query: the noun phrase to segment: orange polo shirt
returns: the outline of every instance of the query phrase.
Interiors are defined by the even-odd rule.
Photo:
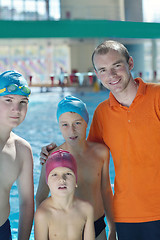
[[[125,107],[118,103],[111,92],[108,99],[101,103],[99,105],[95,111],[90,129],[88,140],[104,143],[108,146],[111,152],[115,168],[114,199],[114,208],[115,222],[144,222],[160,220],[160,85],[151,83],[145,83],[139,78],[134,80],[139,82],[139,88],[136,96],[130,107]]]

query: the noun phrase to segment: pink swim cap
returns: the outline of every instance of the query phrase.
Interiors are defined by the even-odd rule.
[[[49,156],[47,161],[46,164],[46,181],[48,184],[48,177],[51,171],[56,168],[59,167],[65,167],[70,169],[74,172],[76,179],[76,183],[77,181],[77,166],[75,158],[67,151],[61,149],[54,152]]]

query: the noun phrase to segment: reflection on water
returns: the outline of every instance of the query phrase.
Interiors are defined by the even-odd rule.
[[[90,119],[89,124],[90,125],[94,110],[99,103],[107,98],[108,98],[109,92],[107,91],[94,92],[85,90],[77,91],[73,88],[67,88],[62,91],[61,88],[57,88],[50,92],[42,93],[34,91],[30,98],[29,106],[27,115],[25,121],[18,127],[14,131],[15,133],[24,138],[30,143],[32,148],[34,161],[34,190],[36,194],[38,184],[41,167],[39,163],[39,155],[42,146],[46,145],[51,142],[56,142],[57,146],[63,142],[63,138],[61,135],[58,124],[56,120],[56,111],[57,105],[60,100],[67,95],[73,95],[81,99],[86,103],[88,110]],[[18,225],[18,220],[19,216],[18,211],[18,195],[17,188],[16,184],[14,184],[11,191],[11,212],[10,217],[13,239],[15,240],[17,239]],[[111,178],[112,185],[114,176],[113,165],[110,170],[112,179]],[[33,229],[30,240],[33,240]],[[87,133],[88,134],[89,127],[88,126]]]

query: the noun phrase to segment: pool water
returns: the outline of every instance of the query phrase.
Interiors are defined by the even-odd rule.
[[[60,132],[58,124],[56,120],[56,110],[58,102],[63,98],[68,95],[72,95],[77,97],[81,99],[86,103],[90,118],[89,125],[90,127],[92,117],[95,109],[98,104],[104,100],[109,97],[109,91],[105,90],[97,92],[93,92],[92,89],[86,90],[81,89],[77,90],[74,88],[66,88],[62,90],[61,88],[56,88],[49,92],[45,92],[41,93],[39,89],[33,89],[33,93],[30,97],[28,112],[26,118],[23,123],[14,130],[14,132],[28,141],[31,145],[33,153],[34,165],[34,194],[36,194],[41,168],[39,161],[39,156],[42,146],[46,145],[52,142],[54,142],[58,145],[64,141],[62,136]],[[19,214],[18,193],[16,183],[12,186],[11,193],[10,201],[11,207],[10,220],[11,224],[11,228],[13,240],[17,240]],[[114,179],[114,169],[112,160],[111,158],[110,171],[111,183],[113,187]],[[30,240],[34,240],[33,228],[30,239]],[[89,126],[87,129],[87,135],[89,130]]]

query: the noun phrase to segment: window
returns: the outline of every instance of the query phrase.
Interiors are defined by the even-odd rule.
[[[9,20],[55,20],[53,19],[58,20],[60,17],[60,0],[4,0],[0,0],[0,19]]]
[[[160,1],[158,0],[143,0],[143,21],[146,22],[160,22],[160,16],[159,12],[160,6]]]

